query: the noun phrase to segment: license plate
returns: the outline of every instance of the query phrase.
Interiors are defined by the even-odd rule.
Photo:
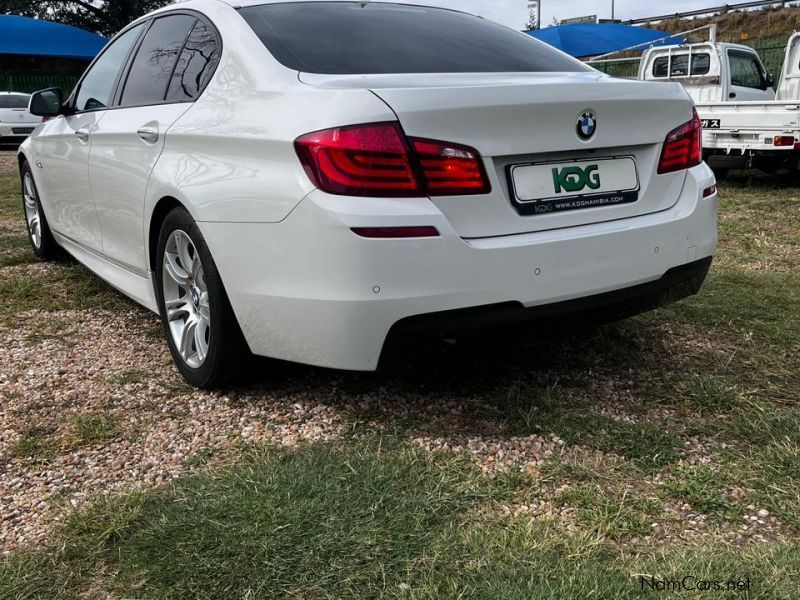
[[[24,127],[22,128],[12,128],[12,133],[17,134],[30,134],[34,131],[34,127]]]
[[[542,214],[608,206],[636,202],[640,188],[635,160],[631,157],[621,157],[567,162],[555,162],[513,166],[510,170],[511,181],[518,209],[525,215]]]

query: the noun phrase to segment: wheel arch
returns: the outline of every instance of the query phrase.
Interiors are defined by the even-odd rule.
[[[172,196],[164,196],[156,203],[150,216],[147,238],[148,269],[154,273],[156,270],[157,247],[162,224],[169,213],[176,208],[180,207],[186,209],[186,206],[176,198]]]

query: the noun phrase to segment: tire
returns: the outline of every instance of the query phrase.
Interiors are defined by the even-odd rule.
[[[155,284],[157,300],[165,335],[175,364],[186,381],[196,387],[206,389],[214,388],[238,375],[238,368],[248,354],[245,342],[225,291],[218,271],[205,241],[195,222],[184,208],[178,206],[166,216],[161,227],[157,246]]]
[[[38,190],[33,177],[33,173],[28,162],[24,161],[20,167],[20,177],[22,192],[22,206],[25,217],[29,240],[34,254],[41,260],[52,260],[61,257],[61,251],[51,231],[39,198]]]

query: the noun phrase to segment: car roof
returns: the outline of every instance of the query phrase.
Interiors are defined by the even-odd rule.
[[[0,95],[13,95],[26,96],[30,96],[30,94],[28,93],[23,92],[7,91],[0,91]]]

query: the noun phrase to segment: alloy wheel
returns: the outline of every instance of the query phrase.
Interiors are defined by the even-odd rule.
[[[29,230],[29,234],[33,244],[37,249],[41,247],[42,239],[42,228],[40,210],[32,177],[30,173],[26,172],[23,178],[23,194],[25,215]]]
[[[209,296],[202,263],[195,245],[187,233],[181,230],[175,230],[169,235],[164,252],[162,282],[165,316],[175,346],[182,359],[189,367],[196,369],[203,365],[208,354],[211,326]]]

